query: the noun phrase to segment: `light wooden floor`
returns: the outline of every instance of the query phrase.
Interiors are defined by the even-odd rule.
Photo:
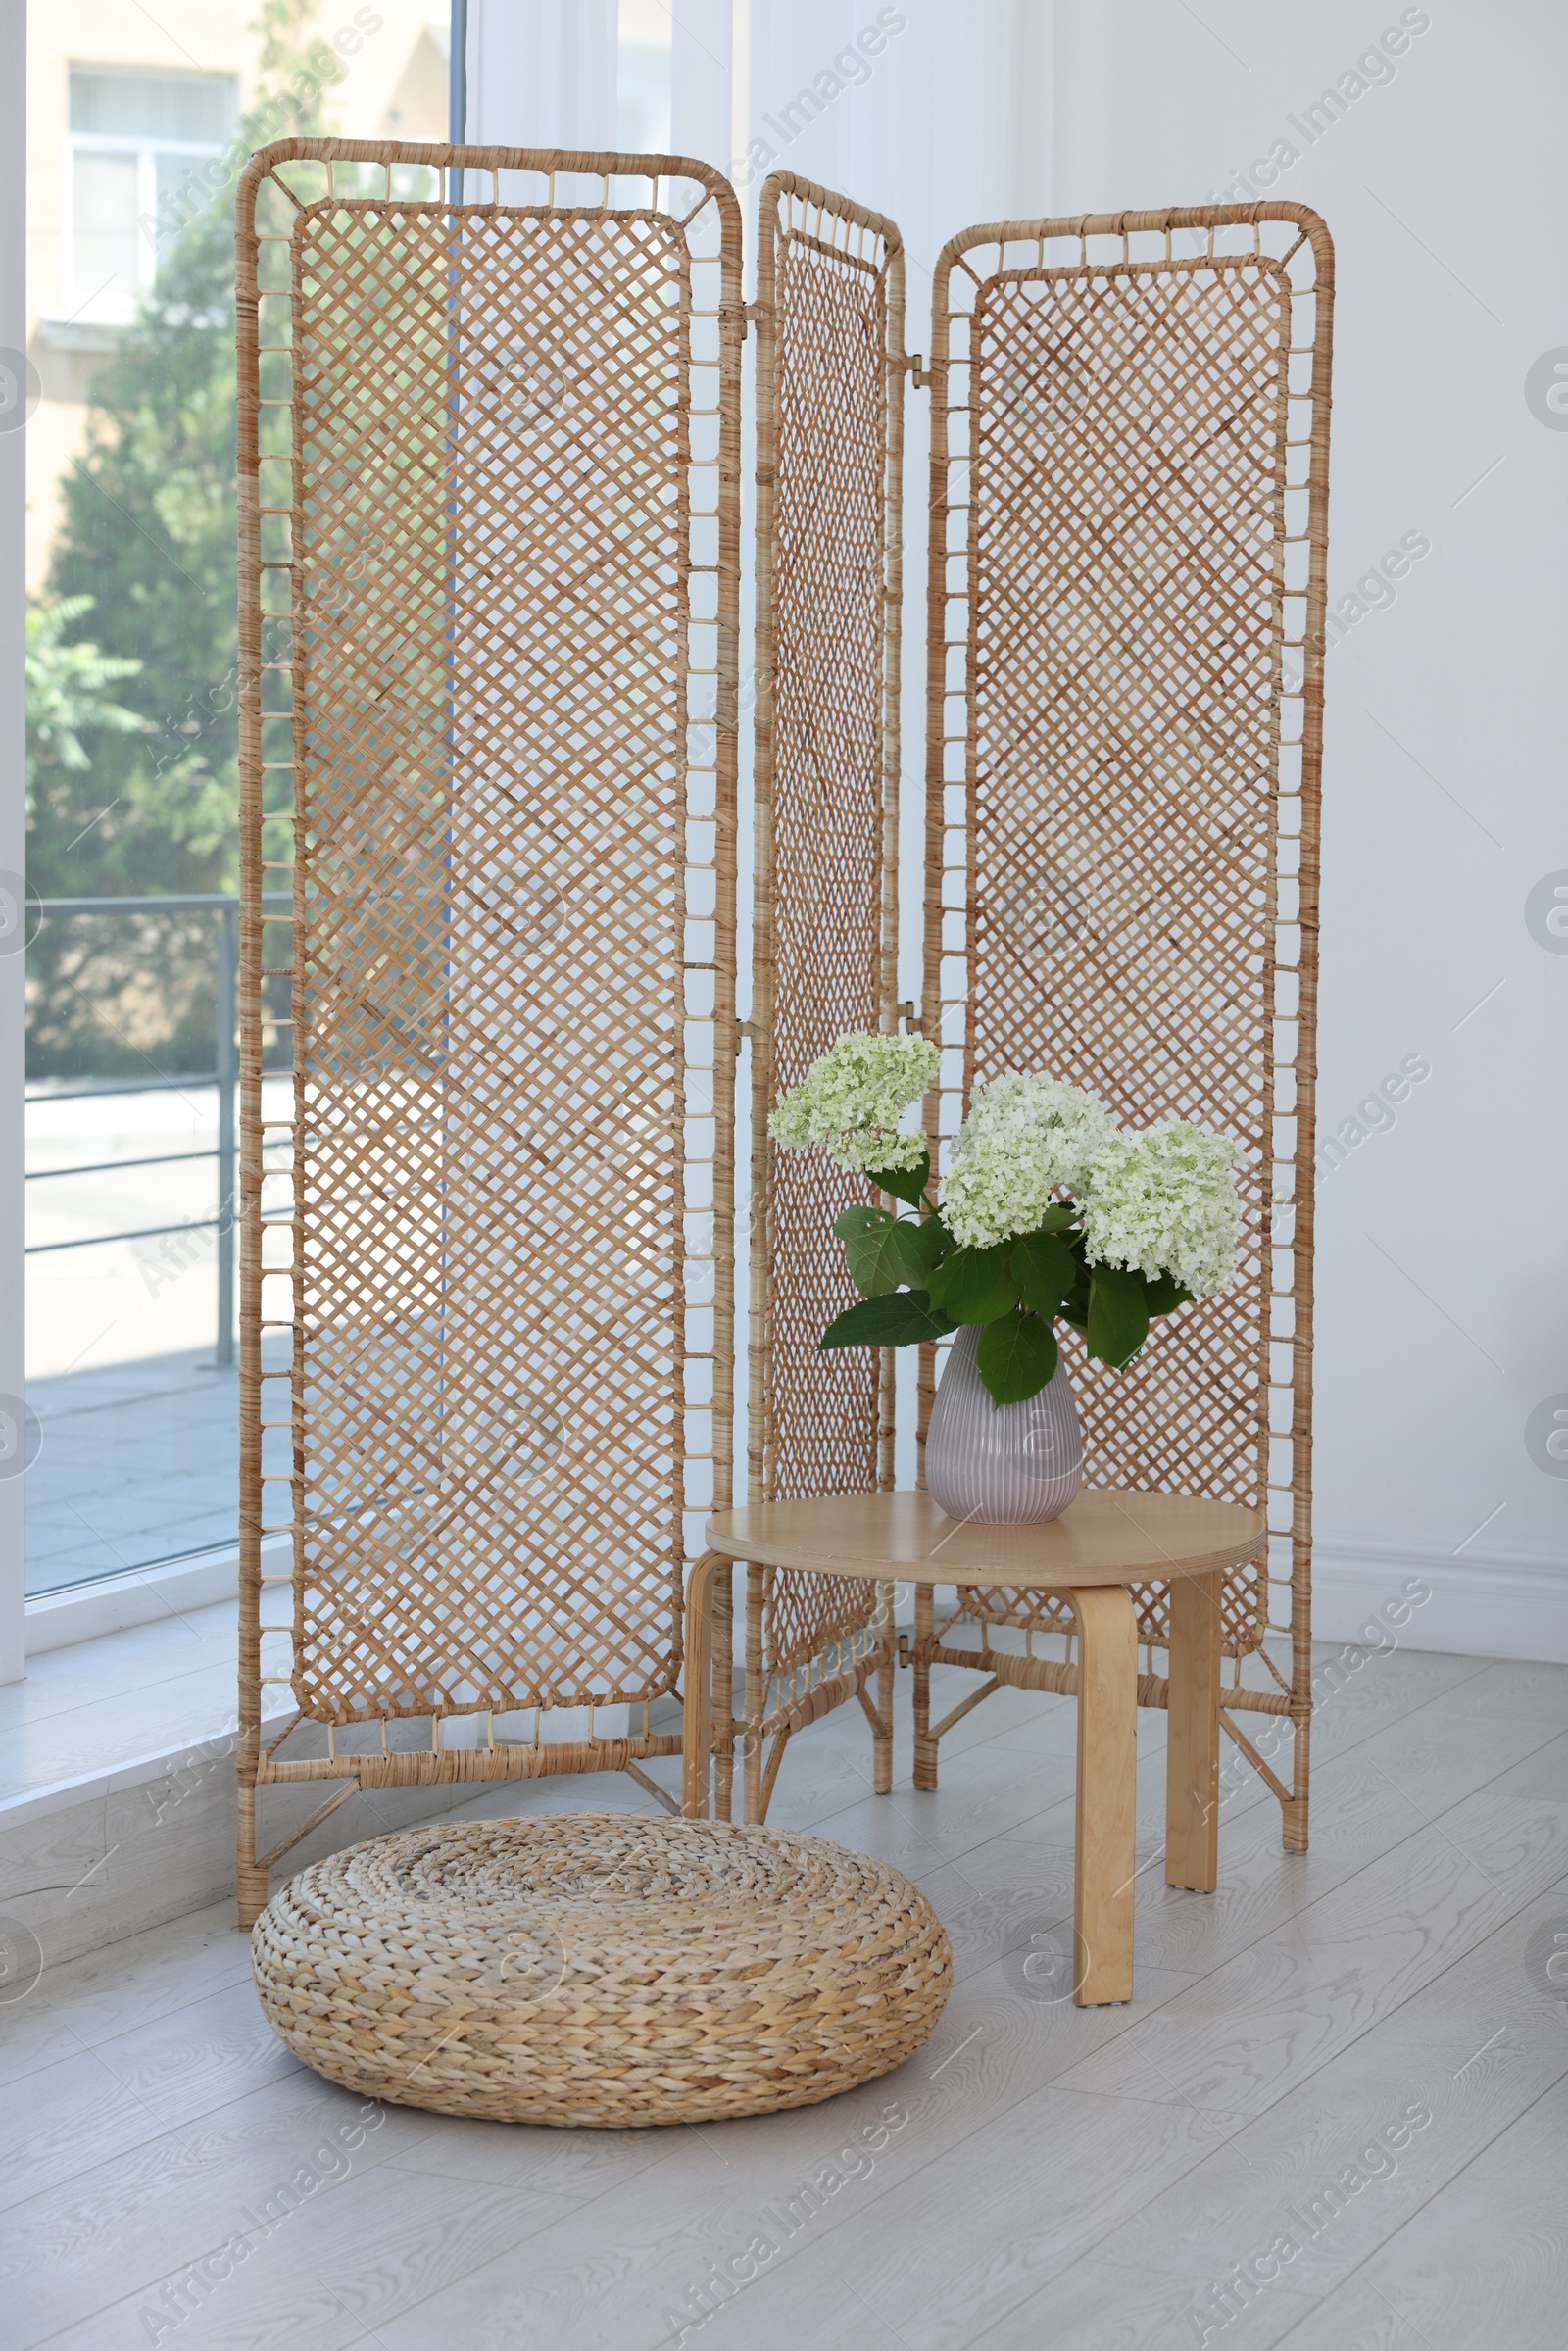
[[[49,1971],[24,2002],[0,2008],[0,2308],[6,2344],[88,2351],[172,2343],[180,2350],[644,2351],[683,2341],[708,2351],[1170,2350],[1206,2341],[1227,2351],[1558,2351],[1568,2339],[1568,2002],[1544,1974],[1554,1932],[1568,1939],[1568,1671],[1400,1651],[1368,1658],[1318,1722],[1310,1855],[1283,1856],[1274,1802],[1249,1785],[1228,1804],[1214,1897],[1161,1885],[1162,1721],[1143,1717],[1137,1997],[1129,2007],[1087,2012],[1034,1994],[1020,1969],[1028,1935],[1070,1913],[1071,1703],[1000,1692],[945,1742],[939,1793],[909,1789],[906,1674],[896,1794],[871,1797],[864,1720],[845,1712],[801,1737],[783,1772],[774,1818],[897,1860],[922,1882],[954,1937],[958,1982],[932,2042],[899,2073],[828,2106],[696,2131],[557,2133],[387,2111],[357,2130],[358,2103],[299,2068],[262,2024],[229,1914],[213,1911]],[[493,1789],[470,1810],[646,1808],[629,1781]],[[1278,2272],[1267,2283],[1214,2298],[1241,2264]],[[731,2261],[757,2275],[722,2302],[711,2280]],[[227,2245],[216,2282],[193,2283],[190,2265]]]

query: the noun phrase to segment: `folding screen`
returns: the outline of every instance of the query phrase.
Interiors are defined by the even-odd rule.
[[[709,167],[676,159],[291,140],[258,155],[244,178],[239,228],[243,906],[241,1908],[249,1920],[266,1898],[268,1865],[305,1831],[257,1857],[255,1787],[318,1779],[363,1788],[625,1767],[681,1745],[648,1711],[679,1680],[682,1570],[706,1508],[730,1498],[740,224],[732,190]],[[311,1752],[281,1753],[294,1724],[260,1745],[270,1692],[290,1693]],[[292,1102],[263,1066],[292,1024]],[[579,1737],[543,1739],[541,1712],[587,1709]],[[269,877],[292,892],[287,923],[262,920]],[[594,1708],[635,1708],[622,1735],[599,1736]]]
[[[893,1393],[888,1350],[817,1351],[820,1331],[855,1297],[832,1222],[868,1189],[816,1153],[774,1152],[766,1132],[770,1106],[844,1031],[894,1028],[896,1000],[904,285],[903,244],[892,221],[789,172],[774,173],[761,190],[758,262],[756,808],[749,1494],[758,1502],[892,1485]],[[876,1787],[891,1786],[892,1633],[890,1611],[878,1622],[876,1586],[754,1566],[748,1572],[746,1653],[746,1818],[761,1819],[789,1733],[855,1695],[873,1719]],[[881,1702],[865,1694],[875,1670]]]
[[[244,959],[241,1898],[248,1918],[301,1828],[257,1857],[255,1787],[323,1779],[353,1789],[624,1767],[680,1745],[648,1712],[679,1683],[681,1567],[729,1487],[740,241],[734,197],[713,171],[681,160],[288,141],[255,160],[240,204]],[[1095,1087],[1129,1120],[1189,1115],[1243,1138],[1249,1225],[1242,1285],[1168,1323],[1127,1375],[1074,1361],[1094,1479],[1268,1502],[1269,1555],[1226,1590],[1227,1726],[1282,1800],[1288,1845],[1304,1845],[1308,1686],[1311,1119],[1331,266],[1327,232],[1301,207],[1261,206],[981,226],[954,239],[938,266],[932,373],[925,1026],[946,1048],[928,1125],[951,1134],[972,1084],[1006,1067],[1045,1068]],[[766,1110],[844,1028],[894,1026],[904,293],[897,229],[850,201],[781,172],[764,189],[758,323],[757,948],[750,1485],[753,1499],[892,1483],[888,1359],[816,1352],[815,1335],[850,1295],[829,1225],[858,1188],[820,1161],[770,1152]],[[874,1591],[750,1571],[745,1719],[715,1721],[721,1806],[743,1731],[748,1817],[760,1817],[789,1733],[854,1695],[873,1720],[878,1787],[890,1781],[891,1627]],[[961,1594],[978,1646],[916,1618],[916,1782],[934,1780],[930,1664],[982,1664],[991,1681],[1070,1690],[1074,1666],[1034,1646],[1064,1622],[1049,1604]],[[1243,1709],[1294,1721],[1290,1786],[1236,1725]],[[300,1712],[261,1750],[266,1691],[286,1688]],[[587,1709],[578,1736],[543,1738],[550,1709]],[[1143,1612],[1150,1652],[1168,1639],[1163,1592]],[[1275,1593],[1290,1679],[1262,1646]],[[595,1730],[606,1706],[640,1709],[622,1733]]]
[[[1238,1287],[1162,1323],[1131,1370],[1109,1372],[1067,1340],[1093,1483],[1180,1491],[1267,1507],[1268,1555],[1226,1582],[1223,1645],[1234,1666],[1221,1719],[1283,1803],[1286,1846],[1305,1847],[1309,1711],[1310,1391],[1313,1090],[1332,248],[1322,221],[1298,205],[1262,205],[981,225],[955,237],[939,258],[933,301],[925,1014],[946,1053],[927,1126],[952,1134],[973,1085],[1008,1069],[1038,1069],[1092,1088],[1130,1124],[1173,1115],[1230,1131],[1244,1144],[1245,1239]],[[1034,1652],[1035,1637],[1067,1629],[1070,1614],[1048,1597],[965,1592],[960,1614],[978,1623],[978,1647],[935,1632],[928,1592],[916,1621],[916,1785],[934,1785],[937,1735],[929,1729],[930,1662],[980,1665],[998,1682],[1070,1690],[1076,1668]],[[1288,1785],[1235,1724],[1237,1710],[1290,1717],[1296,1732]],[[1150,1648],[1168,1642],[1167,1592],[1144,1593],[1141,1622]],[[1262,1644],[1269,1627],[1291,1638],[1288,1678]],[[1023,1629],[1024,1653],[992,1642],[998,1625]],[[1164,1703],[1164,1678],[1141,1677],[1143,1702]],[[1270,1686],[1240,1687],[1250,1654]]]

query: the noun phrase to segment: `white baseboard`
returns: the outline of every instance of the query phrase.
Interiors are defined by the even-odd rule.
[[[1383,1544],[1348,1545],[1315,1543],[1312,1573],[1312,1630],[1315,1639],[1350,1642],[1367,1640],[1366,1628],[1389,1601],[1411,1596],[1409,1588],[1416,1579],[1430,1591],[1430,1598],[1416,1598],[1401,1639],[1411,1647],[1442,1652],[1568,1664],[1568,1563],[1560,1566],[1517,1556],[1463,1559]]]

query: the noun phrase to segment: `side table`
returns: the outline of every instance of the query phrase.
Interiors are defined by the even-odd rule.
[[[1136,1776],[1137,1621],[1131,1588],[1156,1581],[1170,1584],[1166,1879],[1174,1885],[1211,1891],[1216,1884],[1222,1577],[1259,1554],[1267,1535],[1261,1510],[1161,1493],[1087,1488],[1060,1518],[1040,1526],[990,1526],[951,1519],[926,1494],[902,1492],[814,1497],[720,1512],[707,1522],[707,1550],[691,1569],[686,1593],[686,1689],[683,1812],[705,1818],[710,1804],[713,1673],[712,1601],[716,1575],[736,1560],[849,1578],[1055,1591],[1067,1596],[1075,1613],[1079,1663],[1074,1904],[1075,2000],[1080,2006],[1124,2001],[1132,1997]]]

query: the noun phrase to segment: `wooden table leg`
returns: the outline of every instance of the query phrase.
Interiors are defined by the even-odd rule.
[[[934,1790],[937,1786],[937,1747],[930,1736],[930,1650],[934,1641],[934,1590],[929,1583],[917,1585],[914,1599],[913,1686],[913,1787],[918,1790]]]
[[[1173,1886],[1210,1892],[1216,1886],[1219,1776],[1222,1574],[1173,1577],[1170,1588],[1169,1694],[1166,1823],[1166,1882]]]
[[[1129,1591],[1114,1585],[1072,1590],[1079,1652],[1076,1838],[1074,1889],[1075,2004],[1087,2005],[1128,2001],[1132,1996],[1136,1789],[1137,1617]]]
[[[712,1686],[714,1663],[714,1594],[717,1576],[731,1572],[729,1559],[709,1551],[696,1560],[688,1578],[685,1607],[684,1657],[682,1816],[705,1819],[709,1814],[711,1756]]]

